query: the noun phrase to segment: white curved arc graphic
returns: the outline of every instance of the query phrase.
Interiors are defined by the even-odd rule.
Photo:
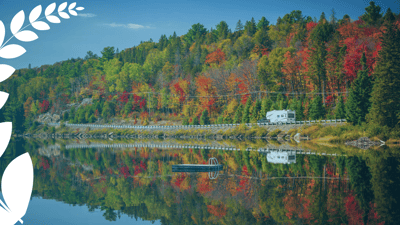
[[[2,204],[5,209],[0,208],[1,214],[9,213],[6,217],[1,217],[1,223],[5,222],[8,224],[14,224],[18,221],[23,223],[21,219],[25,214],[27,210],[29,203],[32,191],[33,185],[33,167],[31,159],[29,153],[25,153],[13,160],[7,167],[4,173],[2,178],[1,185],[3,196],[6,206]]]
[[[4,202],[0,198],[0,225],[12,225],[18,222],[23,223],[22,217],[24,216],[27,210],[32,192],[34,175],[32,161],[28,152],[16,158],[6,167],[1,182],[1,186]],[[29,42],[39,38],[33,31],[23,30],[30,25],[37,30],[46,30],[51,29],[46,22],[40,21],[39,17],[42,12],[42,7],[39,5],[33,9],[29,15],[29,25],[23,27],[25,20],[25,14],[23,10],[19,11],[13,18],[10,25],[10,29],[13,36],[4,42],[6,30],[2,21],[0,21],[0,57],[8,59],[16,58],[24,54],[27,51],[22,46],[14,44],[7,45],[8,41],[14,37],[20,41]],[[12,122],[0,123],[0,158],[6,150],[10,139],[12,131]],[[52,3],[45,9],[44,16],[50,23],[61,23],[60,19],[56,15],[51,15],[54,11],[56,7],[56,3]],[[0,82],[4,81],[15,72],[15,68],[5,64],[0,64]],[[66,12],[61,12],[68,6],[66,1],[59,6],[58,11],[59,16],[65,19],[71,18]],[[8,99],[8,93],[0,92],[0,108],[2,108]],[[78,15],[73,9],[76,5],[75,1],[67,8],[70,14],[76,16]],[[82,6],[75,9],[80,11],[84,9]]]

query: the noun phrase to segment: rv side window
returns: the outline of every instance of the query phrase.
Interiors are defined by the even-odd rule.
[[[282,114],[282,117],[284,117],[284,114]]]
[[[281,116],[277,115],[278,118]]]

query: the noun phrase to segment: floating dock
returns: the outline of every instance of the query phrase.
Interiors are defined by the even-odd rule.
[[[219,171],[223,170],[223,165],[219,164],[215,165],[205,164],[181,164],[177,165],[172,165],[172,172],[208,172]]]

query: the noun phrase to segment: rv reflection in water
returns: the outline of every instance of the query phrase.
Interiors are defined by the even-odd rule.
[[[269,163],[280,164],[289,164],[296,163],[296,154],[291,152],[277,151],[270,151],[272,152],[268,152],[266,158],[267,156],[267,160]]]

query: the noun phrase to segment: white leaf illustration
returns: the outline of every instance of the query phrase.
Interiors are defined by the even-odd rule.
[[[28,153],[24,153],[12,161],[7,167],[4,172],[1,184],[2,191],[3,197],[10,211],[11,216],[16,222],[25,215],[30,199],[32,191],[33,183],[33,167],[31,159]]]
[[[61,22],[59,18],[55,16],[51,15],[47,16],[46,17],[46,18],[49,22],[54,23],[60,23]]]
[[[54,3],[50,4],[46,9],[45,12],[45,16],[49,16],[55,9],[56,7],[56,3]]]
[[[28,30],[24,30],[20,32],[19,32],[16,34],[15,35],[16,38],[21,41],[28,42],[36,40],[39,37],[33,32]]]
[[[32,25],[35,29],[40,30],[49,30],[50,28],[48,24],[42,21],[38,21],[33,23],[32,24]]]
[[[72,10],[69,10],[69,13],[74,16],[77,16],[78,15],[76,11]]]
[[[72,3],[71,3],[68,8],[69,10],[73,9],[76,5],[76,2]]]
[[[75,9],[79,11],[84,10],[84,7],[78,7]]]
[[[0,143],[0,157],[2,156],[7,147],[11,137],[12,129],[12,122],[2,122],[4,123],[0,123],[0,134],[3,139]]]
[[[25,15],[23,10],[22,10],[16,14],[13,18],[11,22],[10,29],[11,27],[11,32],[15,35],[21,28],[23,24],[25,19]]]
[[[9,94],[5,92],[0,92],[0,109],[3,107],[7,100],[9,96]],[[1,154],[0,156],[1,158]]]
[[[39,17],[42,11],[42,7],[43,6],[39,5],[38,6],[34,8],[31,12],[29,16],[29,20],[31,24],[32,23],[36,21]]]
[[[0,212],[1,224],[4,225],[13,225],[17,223],[18,219],[19,218],[15,218],[17,217],[13,215],[11,213],[0,207]]]
[[[17,58],[18,57],[25,53],[26,51],[22,46],[14,44],[11,44],[6,46],[1,49],[0,50],[0,57],[7,59]]]
[[[69,19],[70,18],[68,14],[64,12],[59,12],[60,17],[64,18],[65,19]]]
[[[4,25],[2,21],[0,21],[0,46],[1,46],[4,40],[5,34],[5,29]]]
[[[59,7],[58,10],[58,12],[59,12],[63,11],[66,7],[67,6],[67,2],[62,3]]]
[[[1,82],[7,79],[14,73],[15,70],[16,69],[8,65],[4,64],[0,64],[0,82]]]

